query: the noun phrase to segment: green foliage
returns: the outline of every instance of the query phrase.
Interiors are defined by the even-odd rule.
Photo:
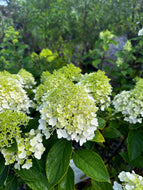
[[[140,156],[143,151],[143,138],[141,133],[135,130],[131,130],[129,133],[127,141],[128,141],[128,152],[129,158],[131,161],[135,159]]]
[[[80,151],[76,151],[73,156],[73,160],[76,166],[82,170],[86,175],[90,177],[96,181],[103,182],[110,182],[109,176],[106,168],[100,156],[96,153],[90,150],[78,150]]]
[[[143,140],[142,136],[143,132],[143,125],[142,121],[143,115],[143,70],[142,64],[143,58],[143,29],[140,28],[143,22],[142,0],[127,0],[123,1],[119,0],[102,1],[96,0],[30,0],[20,1],[8,0],[7,8],[0,6],[0,47],[0,150],[0,189],[18,189],[23,183],[27,183],[26,189],[42,190],[69,190],[80,189],[80,186],[74,184],[74,173],[70,166],[70,159],[73,158],[75,165],[91,178],[84,182],[85,186],[84,190],[111,190],[121,186],[117,183],[112,187],[111,182],[117,179],[117,174],[123,170],[134,170],[137,172],[139,168],[143,168]],[[108,51],[111,45],[117,46],[116,38],[123,34],[127,35],[128,39],[123,48],[115,54],[117,60],[107,59]],[[140,189],[140,182],[137,180],[136,188]],[[127,176],[136,176],[136,174],[127,173]],[[36,87],[35,78],[38,83]],[[138,179],[142,179],[141,175]]]
[[[33,167],[31,169],[27,170],[28,169],[15,170],[15,171],[27,184],[31,189],[40,190],[50,190],[50,185],[47,179],[46,174],[44,167],[44,163],[45,164],[43,160],[37,161],[38,160],[33,160]]]
[[[51,73],[56,69],[58,69],[67,64],[67,61],[59,57],[58,53],[52,53],[52,51],[47,48],[46,49],[42,49],[42,50],[39,55],[37,53],[33,52],[31,55],[31,63],[29,66],[27,63],[26,67],[32,72],[34,71],[36,73],[32,73],[37,77],[39,77],[42,73],[44,71],[49,71]]]
[[[67,189],[70,190],[74,190],[75,189],[74,184],[74,173],[71,167],[70,166],[66,174],[63,178],[58,185],[58,190],[63,190]]]
[[[5,34],[5,33],[9,26],[13,26],[14,25],[13,22],[13,18],[12,20],[11,16],[6,16],[1,13],[3,12],[0,12],[0,42],[1,42]],[[11,15],[11,12],[10,13]]]
[[[71,157],[72,149],[71,143],[64,139],[62,139],[55,144],[53,146],[50,150],[47,156],[46,165],[46,173],[49,183],[53,186],[54,186],[66,175],[69,165]]]
[[[93,66],[98,69],[105,69],[104,66],[104,62],[105,62],[107,58],[106,57],[106,53],[108,50],[110,45],[113,44],[116,46],[119,44],[114,40],[117,37],[111,33],[111,32],[107,30],[105,31],[100,32],[99,37],[99,38],[95,43],[94,47],[91,51],[90,49],[89,52],[86,56],[87,58],[91,60]],[[111,62],[113,61],[108,59],[107,61],[111,61]]]
[[[112,185],[106,182],[99,182],[92,180],[92,183],[91,190],[113,190]]]
[[[0,69],[2,70],[6,69],[11,72],[16,73],[14,72],[18,72],[18,70],[24,66],[25,59],[24,56],[24,52],[25,50],[28,46],[24,44],[21,44],[23,43],[18,41],[22,38],[21,37],[18,31],[17,31],[11,26],[6,30],[5,35],[3,41],[3,43],[1,43],[1,48],[2,48],[0,52],[1,57],[0,58]]]

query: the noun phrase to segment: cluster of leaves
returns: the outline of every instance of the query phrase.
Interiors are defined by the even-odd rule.
[[[50,50],[47,48],[41,50],[40,54],[36,53],[37,52],[30,53],[28,47],[22,40],[22,38],[18,31],[16,31],[11,25],[5,32],[5,38],[4,36],[3,41],[0,45],[1,49],[0,50],[0,69],[1,71],[6,70],[12,73],[16,73],[22,68],[26,69],[32,73],[37,79],[38,80],[42,72],[48,70],[52,73],[54,69],[58,69],[67,64],[69,60],[68,59],[67,55],[60,56],[60,52],[56,52],[54,53]]]

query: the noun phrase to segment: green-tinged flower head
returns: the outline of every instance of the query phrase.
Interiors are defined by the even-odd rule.
[[[49,62],[53,61],[55,59],[56,55],[52,53],[52,51],[47,48],[45,49],[43,49],[40,54],[40,58],[44,58],[45,59]]]
[[[47,90],[43,95],[42,99],[42,103],[40,107],[39,108],[40,114],[41,112],[41,118],[39,121],[40,125],[39,126],[39,130],[40,128],[48,139],[51,133],[55,130],[57,131],[58,137],[59,138],[65,138],[73,140],[80,142],[80,146],[88,140],[91,140],[94,136],[94,132],[97,128],[98,124],[95,112],[96,113],[98,109],[95,105],[94,103],[94,99],[90,96],[88,94],[82,87],[73,83],[69,80],[65,78],[65,80],[61,79],[57,77],[58,81],[55,80],[55,75],[53,75],[53,82],[52,80],[52,76],[51,79],[44,84],[48,84]],[[51,89],[51,85],[53,86]],[[48,124],[49,126],[46,125]]]
[[[136,84],[133,91],[134,95],[136,98],[137,99],[141,100],[142,102],[143,100],[143,78],[141,78],[137,77],[136,80]]]
[[[23,79],[24,87],[24,88],[29,89],[31,89],[36,83],[34,78],[33,75],[24,69],[21,69],[18,73],[19,76]]]
[[[71,63],[71,64],[66,65],[68,66],[63,66],[62,68],[58,70],[55,70],[54,69],[53,76],[50,72],[48,71],[43,72],[41,78],[41,82],[44,83],[44,82],[49,80],[50,76],[52,76],[52,79],[54,74],[55,77],[57,78],[56,76],[60,77],[59,78],[63,77],[68,79],[69,80],[76,82],[78,82],[80,80],[81,76],[81,70],[80,68],[75,66]]]
[[[0,78],[3,77],[7,77],[13,79],[15,81],[20,83],[21,87],[24,87],[24,82],[21,76],[16,74],[12,74],[8,72],[5,70],[1,72],[0,73]]]
[[[137,78],[137,82],[134,88],[135,89],[133,89],[129,91],[123,91],[119,94],[114,97],[113,104],[115,108],[115,112],[121,112],[123,114],[124,118],[124,120],[134,124],[138,122],[139,123],[143,122],[142,121],[143,115],[143,79],[141,78]]]
[[[101,37],[99,38],[107,42],[114,38],[115,36],[108,30],[100,32],[99,36]]]
[[[124,46],[124,50],[128,51],[129,53],[132,49],[132,45],[130,41],[128,39]]]
[[[40,80],[44,81],[43,84],[41,84],[37,87],[35,96],[35,100],[36,100],[38,104],[41,104],[41,98],[43,97],[44,93],[46,93],[51,90],[59,86],[62,86],[64,82],[65,84],[67,79],[68,80],[65,76],[65,75],[60,73],[57,71],[55,71],[54,74],[50,74],[49,72],[44,72],[43,74],[45,75],[42,75],[42,79]]]
[[[3,148],[1,151],[5,159],[5,165],[8,165],[12,163],[15,163],[14,166],[15,169],[19,169],[20,171],[20,167],[21,165],[23,169],[28,169],[32,167],[32,158],[41,159],[41,157],[44,151],[45,151],[45,147],[43,146],[42,139],[42,135],[39,130],[37,130],[31,129],[29,133],[25,133],[23,137],[19,136],[16,138],[17,148],[17,152],[12,151],[9,149]]]
[[[28,122],[28,118],[24,113],[8,110],[4,111],[6,112],[1,112],[0,115],[0,148],[12,146],[11,145],[13,142],[14,137],[15,139],[19,137],[21,132],[21,130],[20,126],[24,125],[26,126]]]
[[[117,67],[119,67],[123,65],[124,61],[124,59],[120,57],[118,57],[116,63]]]
[[[66,78],[72,81],[78,82],[80,80],[81,76],[81,69],[80,68],[75,66],[71,63],[72,64],[67,64],[69,65],[65,66],[58,70],[58,72],[64,74]]]
[[[139,175],[135,174],[135,173],[133,170],[131,174],[131,172],[128,172],[122,171],[118,176],[121,182],[121,184],[120,184],[115,181],[113,187],[114,190],[143,190],[143,177]]]
[[[12,75],[7,72],[1,72],[0,75],[0,112],[3,111],[10,109],[8,110],[13,110],[25,112],[29,113],[29,107],[32,107],[31,102],[26,93],[26,91],[21,87],[23,87],[20,81],[20,77],[15,75]]]
[[[81,80],[79,84],[80,85],[85,88],[90,95],[94,98],[96,106],[97,106],[102,110],[104,110],[106,106],[107,107],[108,107],[110,103],[110,97],[109,97],[111,94],[112,88],[109,82],[110,80],[105,74],[105,72],[99,70],[99,71],[93,73],[87,74],[81,78]]]
[[[48,79],[51,74],[49,71],[46,71],[42,73],[40,81],[42,82],[40,83],[45,83],[43,82],[48,81]]]

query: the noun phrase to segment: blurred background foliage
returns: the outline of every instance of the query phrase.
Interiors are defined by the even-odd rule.
[[[12,26],[15,30],[19,32],[18,40],[18,44],[16,44],[15,50],[10,49],[10,45],[8,40],[6,44],[1,43],[1,50],[0,55],[2,58],[0,69],[6,69],[11,72],[16,72],[21,66],[33,73],[37,79],[38,79],[42,71],[48,70],[51,72],[55,69],[59,68],[71,62],[78,66],[82,69],[83,73],[95,71],[99,69],[105,70],[108,76],[114,79],[119,79],[119,88],[128,81],[137,76],[142,75],[142,55],[140,51],[142,48],[142,40],[137,35],[143,24],[143,0],[94,0],[39,0],[1,0],[6,3],[6,6],[2,5],[0,7],[0,42],[4,41],[8,27]],[[111,44],[118,46],[116,42],[119,36],[126,36],[131,41],[132,49],[131,53],[121,52],[115,55],[116,59],[107,59],[108,50]],[[55,54],[57,55],[55,61],[52,61],[52,64],[44,63],[43,60],[37,60],[38,62],[31,60],[31,55],[34,51],[38,56],[42,50],[47,48]],[[100,31],[110,31],[114,36],[109,42],[108,39],[100,39]],[[120,61],[122,56],[122,66],[120,67],[115,64],[116,60]],[[12,53],[6,55],[7,51],[15,51],[15,54],[21,54],[12,58],[14,54]],[[4,48],[7,50],[4,57]],[[19,66],[17,66],[17,62],[19,62]],[[12,59],[14,63],[11,62]]]

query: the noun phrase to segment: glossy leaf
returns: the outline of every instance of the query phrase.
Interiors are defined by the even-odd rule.
[[[71,157],[72,150],[72,146],[71,142],[66,140],[67,139],[62,139],[55,144],[53,146],[50,150],[47,157],[46,164],[46,173],[48,180],[52,186],[56,185],[64,176],[66,173],[68,169]]]
[[[128,147],[127,145],[128,151],[129,159],[132,160],[136,159],[139,155],[140,156],[143,150],[143,138],[142,134],[141,134],[136,130],[131,130],[129,133],[127,141],[128,143]]]
[[[26,183],[31,189],[38,190],[50,190],[50,185],[47,179],[44,166],[46,164],[41,160],[39,161],[35,159],[34,161],[33,159],[33,166],[29,169],[28,170],[26,169],[15,170],[16,173],[20,175],[20,176]]]
[[[74,190],[74,185],[75,187],[74,182],[74,173],[71,167],[70,166],[67,173],[59,183],[58,186],[58,190]]]
[[[109,176],[106,168],[103,161],[100,156],[96,153],[90,150],[83,149],[85,150],[80,150],[75,152],[73,156],[73,160],[76,166],[81,170],[88,176],[95,180],[95,181],[106,182],[110,182]]]

